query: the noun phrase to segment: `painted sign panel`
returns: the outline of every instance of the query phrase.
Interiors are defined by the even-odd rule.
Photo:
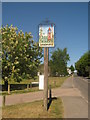
[[[54,25],[52,24],[48,24],[50,25],[39,25],[39,47],[54,47]]]
[[[44,75],[39,75],[39,90],[44,90]]]

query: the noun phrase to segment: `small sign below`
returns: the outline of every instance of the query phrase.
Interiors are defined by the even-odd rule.
[[[44,75],[39,75],[39,90],[44,90]]]

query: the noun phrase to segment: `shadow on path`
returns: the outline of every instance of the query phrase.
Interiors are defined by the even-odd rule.
[[[48,107],[48,111],[53,100],[57,100],[57,98],[55,97],[54,97],[50,99],[49,97]]]
[[[52,102],[52,101],[58,99],[56,97],[52,97],[51,85],[49,88],[49,95],[48,102],[49,100],[47,110],[49,110],[50,106]]]

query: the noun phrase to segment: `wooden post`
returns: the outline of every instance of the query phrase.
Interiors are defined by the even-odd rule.
[[[27,91],[29,88],[29,84],[27,84]]]
[[[32,88],[32,82],[30,82],[30,88]]]
[[[10,84],[8,84],[8,94],[10,94]]]
[[[48,110],[48,48],[44,48],[44,106],[45,110]]]

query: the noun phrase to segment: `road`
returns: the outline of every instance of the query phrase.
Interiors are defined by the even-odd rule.
[[[88,102],[88,97],[89,99],[88,94],[89,96],[88,92],[88,88],[90,88],[88,86],[90,83],[89,79],[87,79],[83,77],[80,77],[76,76],[78,77],[73,77],[73,83],[74,87],[75,87],[79,89],[83,98]]]

